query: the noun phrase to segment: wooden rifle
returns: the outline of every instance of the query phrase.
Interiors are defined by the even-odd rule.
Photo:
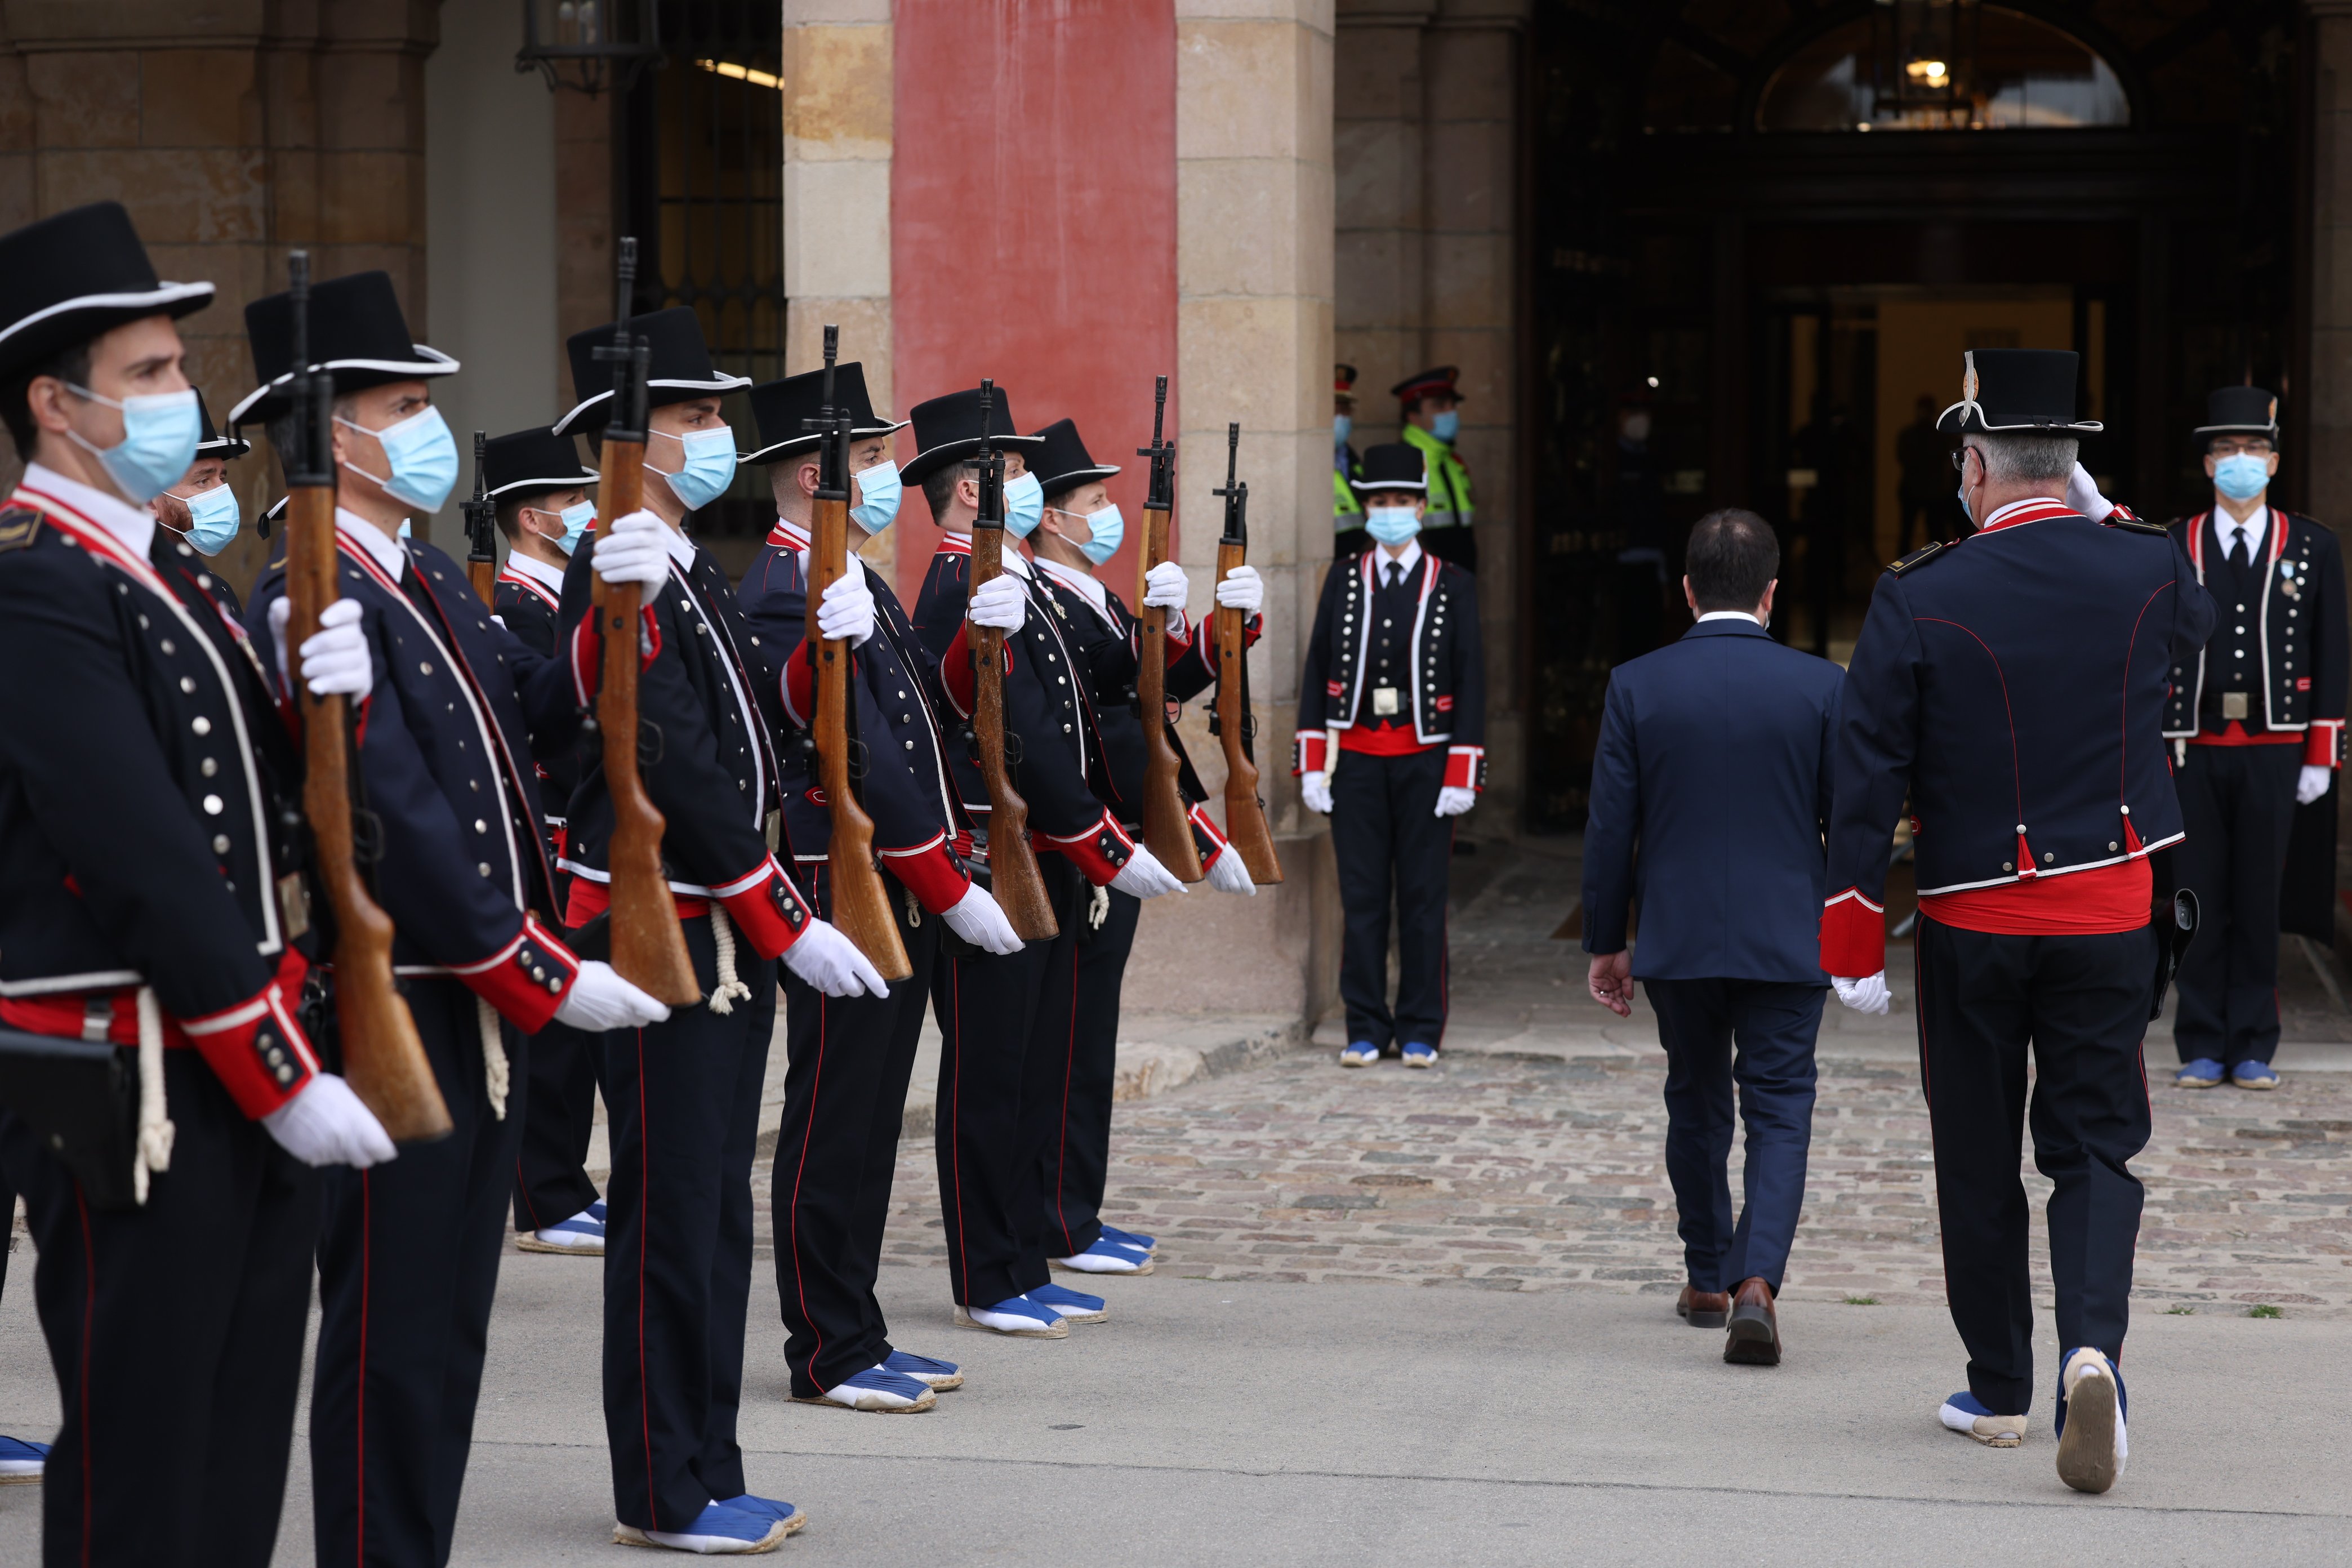
[[[487,433],[478,430],[474,432],[475,479],[472,499],[460,503],[468,540],[467,575],[471,586],[485,605],[492,605],[498,564],[495,542],[496,503],[488,495],[486,467]]]
[[[979,765],[991,802],[987,848],[992,891],[1015,932],[1025,941],[1050,940],[1058,934],[1058,924],[1027,834],[1027,805],[1012,782],[1007,763],[1003,695],[1004,631],[968,623],[967,633],[975,671],[973,725]],[[1004,460],[990,428],[993,399],[992,379],[982,380],[977,515],[971,535],[971,592],[1003,574]]]
[[[1243,612],[1220,606],[1214,612],[1218,655],[1217,687],[1212,726],[1222,741],[1228,769],[1224,793],[1227,835],[1255,885],[1279,884],[1284,879],[1258,793],[1259,774],[1249,748],[1255,726],[1247,694],[1245,626]],[[1239,424],[1229,424],[1227,484],[1212,493],[1225,500],[1224,525],[1217,553],[1216,580],[1220,584],[1246,560],[1246,484],[1236,479]]]
[[[819,623],[824,591],[850,570],[847,539],[850,478],[847,469],[852,418],[833,402],[839,328],[828,323],[824,330],[823,395],[820,415],[806,425],[818,433],[819,480],[814,501],[806,599],[805,645],[816,660],[813,738],[817,750],[820,781],[831,822],[827,868],[832,889],[830,919],[855,943],[887,982],[901,981],[913,974],[873,851],[874,823],[853,792],[851,757],[854,704],[849,685],[850,648],[845,640],[824,637]]]
[[[642,598],[640,584],[606,583],[592,574],[591,597],[602,643],[595,718],[601,737],[604,780],[614,808],[614,827],[608,848],[610,964],[623,978],[672,1006],[694,1005],[702,995],[660,859],[665,818],[647,795],[638,771],[640,726],[637,699]],[[629,324],[636,262],[636,241],[625,236],[619,242],[614,343],[593,350],[595,361],[612,365],[612,412],[601,436],[601,510],[614,521],[642,509],[650,344],[633,335]]]
[[[333,985],[343,1076],[394,1142],[421,1142],[446,1136],[454,1125],[407,1005],[396,987],[393,966],[394,925],[362,880],[354,833],[354,801],[359,784],[349,703],[341,695],[316,696],[310,691],[298,650],[319,631],[322,612],[341,595],[331,425],[331,375],[310,365],[308,255],[298,249],[289,258],[292,317],[294,445],[283,458],[289,489],[286,588],[290,608],[285,633],[290,681],[303,720],[304,800],[317,875],[334,917]]]
[[[1167,611],[1145,604],[1150,571],[1169,560],[1174,442],[1162,440],[1168,378],[1163,374],[1157,379],[1152,445],[1137,452],[1150,460],[1143,542],[1138,563],[1137,602],[1140,624],[1138,644],[1138,708],[1146,746],[1143,811],[1145,846],[1181,882],[1199,882],[1204,874],[1179,782],[1180,762],[1168,731],[1165,694]]]

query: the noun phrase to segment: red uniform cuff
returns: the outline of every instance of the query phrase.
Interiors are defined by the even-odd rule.
[[[1445,787],[1462,788],[1482,790],[1486,773],[1486,758],[1483,747],[1468,746],[1449,747],[1443,784]]]
[[[1223,835],[1208,814],[1204,805],[1195,803],[1188,813],[1188,819],[1203,871],[1213,863],[1230,846],[1228,839]]]
[[[1883,906],[1872,902],[1851,888],[1826,900],[1820,927],[1820,961],[1823,971],[1833,976],[1853,979],[1864,978],[1883,972],[1885,966],[1885,924]]]
[[[1107,809],[1099,820],[1083,832],[1066,838],[1039,835],[1043,845],[1070,860],[1094,887],[1107,886],[1113,881],[1135,852],[1135,846]]]
[[[814,647],[804,639],[786,659],[781,684],[783,705],[793,722],[804,729],[810,726],[814,711]]]
[[[1213,674],[1218,668],[1218,637],[1216,628],[1217,616],[1213,612],[1200,621],[1196,635],[1201,650],[1201,656],[1207,668]],[[1245,652],[1258,641],[1263,632],[1263,616],[1249,616],[1244,624],[1244,647]]]
[[[745,876],[711,889],[712,896],[724,909],[742,936],[764,961],[779,958],[806,931],[811,915],[809,905],[772,856]]]
[[[523,1034],[536,1034],[549,1024],[579,973],[580,961],[568,948],[527,913],[517,934],[493,955],[471,964],[451,966],[451,973]]]
[[[2343,724],[2339,721],[2314,721],[2305,733],[2303,759],[2304,765],[2333,767],[2339,765]]]
[[[244,1115],[255,1121],[281,1108],[306,1086],[321,1067],[285,998],[280,981],[273,980],[262,992],[234,1007],[197,1018],[177,1020],[180,1030],[202,1055]]]
[[[1298,731],[1295,736],[1294,776],[1307,773],[1319,773],[1328,771],[1328,735],[1323,730]]]
[[[942,686],[961,717],[969,719],[973,711],[976,678],[970,643],[971,625],[967,622],[959,627],[956,636],[943,654],[940,665]]]
[[[569,653],[577,700],[583,707],[592,701],[598,688],[598,668],[601,656],[601,612],[592,610],[574,628]],[[657,658],[662,643],[654,605],[649,601],[641,603],[640,613],[643,634],[640,643],[640,671]]]
[[[962,900],[971,884],[943,832],[929,844],[910,849],[877,851],[883,867],[931,914],[942,915]]]

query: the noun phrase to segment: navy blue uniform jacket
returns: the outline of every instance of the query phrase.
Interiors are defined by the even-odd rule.
[[[1842,673],[1834,664],[1780,645],[1752,619],[1702,621],[1674,644],[1620,666],[1612,674],[1595,758],[1584,854],[1584,948],[1603,955],[1626,947],[1631,907],[1641,910],[1633,973],[1643,979],[1723,978],[1825,985],[1814,929],[1824,882],[1823,835],[1830,816],[1833,741]]]

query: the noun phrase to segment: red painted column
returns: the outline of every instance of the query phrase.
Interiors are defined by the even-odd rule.
[[[1146,467],[1133,453],[1150,440],[1153,376],[1175,372],[1177,343],[1176,34],[1172,0],[898,0],[894,19],[894,140],[891,200],[894,385],[898,410],[992,376],[1007,392],[1023,434],[1073,417],[1097,462],[1121,464],[1109,490],[1139,539]],[[924,500],[910,493],[898,531],[898,577],[908,605],[940,537]],[[1132,603],[1136,555],[1130,543],[1104,570],[1105,580]],[[900,436],[899,461],[915,454],[911,429]],[[1172,384],[1167,430],[1179,428]]]

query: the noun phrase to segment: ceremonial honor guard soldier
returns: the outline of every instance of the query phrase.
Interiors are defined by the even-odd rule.
[[[328,1177],[319,1259],[322,1309],[310,1428],[317,1560],[322,1564],[440,1564],[449,1558],[522,1119],[509,1113],[527,1039],[552,1019],[593,1029],[660,1016],[663,1007],[597,961],[580,962],[542,921],[555,908],[531,748],[535,739],[567,742],[577,720],[565,668],[539,658],[491,619],[458,563],[433,546],[402,538],[402,523],[442,506],[458,472],[456,443],[429,398],[431,380],[457,371],[457,362],[412,340],[387,274],[372,270],[319,283],[310,291],[306,324],[313,370],[332,379],[337,589],[357,609],[375,675],[357,731],[356,770],[380,835],[373,892],[395,928],[392,961],[455,1131],[410,1147],[383,1171]],[[289,293],[249,304],[246,321],[260,384],[232,410],[231,422],[267,421],[273,446],[289,461],[303,439],[293,399],[295,311]],[[247,614],[250,630],[275,648],[290,608],[284,561],[265,572]]]
[[[874,1292],[907,1093],[943,928],[985,952],[1016,952],[1022,943],[987,890],[973,883],[956,851],[970,833],[948,781],[936,671],[887,581],[855,553],[895,521],[903,492],[889,440],[901,425],[874,413],[859,363],[835,367],[832,405],[850,417],[848,566],[820,605],[821,632],[848,642],[855,720],[847,732],[863,740],[859,803],[874,822],[874,843],[911,974],[880,996],[827,999],[793,974],[785,976],[787,1077],[772,1184],[776,1268],[794,1398],[869,1411],[905,1412],[932,1407],[936,1391],[962,1385],[956,1364],[895,1348]],[[768,468],[778,521],[740,588],[746,616],[784,672],[783,699],[792,721],[806,729],[815,721],[814,648],[804,640],[812,521],[821,468],[816,420],[824,406],[824,372],[817,370],[751,388],[750,395],[762,445],[741,460]],[[826,866],[833,824],[811,755],[794,747],[781,757],[785,827],[800,873],[823,914],[834,908]]]
[[[1035,433],[1043,441],[1028,464],[1043,490],[1043,521],[1028,538],[1038,586],[1058,616],[1056,624],[1085,677],[1101,745],[1090,757],[1093,787],[1132,838],[1142,838],[1147,752],[1137,687],[1142,623],[1097,574],[1124,542],[1124,521],[1104,482],[1119,468],[1094,462],[1073,421],[1066,419]],[[1103,1224],[1122,976],[1134,944],[1141,903],[1122,890],[1099,891],[1077,933],[1067,1024],[1068,1034],[1055,1083],[1064,1110],[1041,1179],[1046,1240],[1053,1264],[1079,1273],[1148,1273],[1154,1238]],[[1216,679],[1213,622],[1188,628],[1183,612],[1189,584],[1182,566],[1164,561],[1148,574],[1145,605],[1171,611],[1162,649],[1167,700],[1180,703],[1208,689]],[[1255,895],[1249,873],[1201,804],[1208,798],[1167,717],[1157,715],[1179,757],[1179,784],[1209,884],[1221,892]],[[1249,616],[1246,637],[1255,643],[1265,588],[1256,568],[1242,565],[1217,585],[1218,603]],[[1099,1298],[1078,1297],[1078,1310],[1101,1310]],[[1041,1298],[1070,1309],[1054,1287]]]
[[[2188,838],[2177,857],[2179,881],[2199,898],[2200,931],[2179,963],[2174,1027],[2180,1086],[2203,1089],[2228,1080],[2249,1090],[2274,1089],[2282,880],[2296,810],[2326,796],[2341,761],[2347,680],[2345,586],[2339,542],[2329,527],[2268,504],[2267,489],[2279,466],[2276,399],[2262,388],[2237,385],[2211,393],[2207,425],[2195,430],[2215,492],[2213,507],[2173,526],[2218,611],[2213,638],[2174,670],[2164,732],[2175,740],[2176,783]],[[2333,855],[2322,874],[2333,890]]]
[[[705,1553],[770,1546],[806,1521],[791,1503],[747,1493],[737,1435],[754,1227],[750,1176],[776,998],[775,961],[830,996],[883,995],[882,978],[842,933],[814,915],[772,849],[767,826],[780,808],[774,733],[784,725],[775,670],[718,562],[685,534],[686,518],[726,492],[738,461],[720,399],[749,381],[714,368],[694,310],[680,307],[630,318],[630,333],[651,348],[644,509],[606,521],[574,552],[567,573],[559,636],[572,658],[582,704],[593,698],[602,647],[590,609],[591,576],[641,587],[644,616],[638,721],[662,737],[658,751],[639,752],[643,789],[666,820],[661,858],[704,1004],[679,1008],[658,1025],[611,1033],[603,1043],[613,1164],[607,1189],[603,1385],[619,1541]],[[583,927],[608,910],[615,809],[599,751],[586,753],[566,825],[567,925]],[[577,404],[554,430],[584,434],[599,451],[614,405],[612,362],[595,356],[616,338],[613,323],[573,335],[568,345]]]
[[[599,476],[580,463],[573,440],[542,426],[495,437],[484,446],[486,492],[509,549],[492,584],[495,618],[541,658],[557,658],[557,631],[563,574],[570,557],[596,518],[591,492]],[[513,1198],[513,1222],[522,1251],[601,1257],[604,1239],[604,1205],[585,1169],[601,1069],[601,1037],[551,1020],[531,1041]],[[564,813],[580,774],[575,748],[562,748],[534,762],[552,858],[562,860]]]
[[[1363,506],[1355,492],[1353,481],[1360,475],[1360,458],[1350,444],[1357,397],[1353,388],[1359,374],[1355,366],[1337,363],[1334,380],[1333,467],[1334,518],[1333,556],[1335,560],[1360,553],[1370,543],[1364,531]]]
[[[1142,899],[1181,889],[1182,884],[1124,831],[1087,783],[1102,743],[1079,662],[1030,564],[1007,547],[1001,577],[971,587],[971,530],[978,511],[983,390],[975,388],[918,404],[910,413],[919,450],[904,479],[920,484],[942,538],[919,595],[914,622],[960,721],[972,715],[976,677],[966,628],[971,623],[1004,631],[1003,688],[1008,768],[1023,798],[1058,933],[1008,954],[950,953],[932,977],[933,1006],[943,1037],[936,1146],[957,1322],[1013,1335],[1064,1338],[1069,1314],[1031,1294],[1063,1295],[1051,1283],[1041,1176],[1045,1152],[1060,1130],[1060,1100],[1049,1092],[1065,1058],[1076,933],[1094,888],[1108,887]],[[1025,465],[1045,441],[1017,434],[1004,390],[996,387],[987,418],[993,446],[1004,456],[1004,532],[1025,538],[1043,518],[1043,488]],[[974,854],[986,857],[992,805],[970,742],[953,742],[947,759],[961,808],[975,825]],[[1052,976],[1062,977],[1057,1015]]]
[[[1455,449],[1460,424],[1457,367],[1434,366],[1402,381],[1391,389],[1401,404],[1401,441],[1423,458],[1426,485],[1423,505],[1422,545],[1431,554],[1474,573],[1477,563],[1470,478]]]
[[[1349,1042],[1340,1053],[1342,1066],[1364,1068],[1394,1050],[1409,1068],[1434,1066],[1448,1009],[1446,904],[1455,817],[1472,808],[1484,781],[1484,679],[1475,585],[1467,570],[1424,551],[1417,537],[1425,503],[1423,451],[1413,445],[1391,444],[1368,449],[1360,482],[1375,549],[1333,565],[1326,577],[1306,656],[1297,730],[1302,799],[1310,808],[1329,815],[1345,921],[1340,983]],[[1398,920],[1401,969],[1394,1009],[1386,1000],[1391,897]],[[1337,729],[1342,759],[1328,754],[1328,729]]]
[[[324,1071],[295,1016],[304,967],[289,924],[301,900],[276,694],[237,628],[182,566],[197,559],[145,509],[191,468],[202,421],[173,321],[212,301],[212,284],[159,282],[123,208],[105,203],[68,210],[0,237],[0,413],[27,468],[0,513],[0,648],[17,678],[0,684],[0,1023],[16,1033],[110,1044],[138,1053],[136,1161],[112,1201],[15,1110],[0,1113],[0,1152],[39,1251],[35,1290],[63,1408],[44,1500],[43,1561],[51,1564],[268,1563],[283,1500],[319,1209],[310,1165],[389,1161],[394,1145],[341,1079]],[[341,616],[301,650],[312,689],[362,698],[370,687],[364,643]],[[32,1444],[6,1450],[7,1478],[39,1478]]]
[[[1843,689],[1820,958],[1843,1002],[1863,1011],[1885,1011],[1884,890],[1897,816],[1910,816],[1919,897],[1916,951],[1923,1089],[1929,1107],[1948,1298],[1968,1355],[1968,1386],[1941,1407],[1943,1424],[1994,1447],[2021,1442],[2033,1396],[2028,1208],[2019,1167],[2030,1046],[2037,1079],[2031,1117],[2037,1167],[2055,1184],[2047,1209],[2060,1362],[2057,1470],[2076,1489],[2104,1492],[2120,1472],[2126,1450],[2121,1357],[2143,1188],[2127,1165],[2150,1134],[2141,1044],[2159,997],[2167,950],[2150,911],[2174,903],[2164,872],[2148,857],[2180,842],[2183,827],[2162,733],[2168,685],[2211,630],[2213,608],[2184,552],[2163,531],[2103,501],[2075,459],[2078,436],[2102,427],[2075,418],[2076,355],[2051,350],[1977,350],[1969,356],[1961,398],[1937,423],[1961,438],[1961,498],[1976,534],[1909,554],[1881,576]]]
[[[201,430],[195,458],[185,473],[151,503],[159,526],[169,535],[192,546],[195,553],[207,558],[217,556],[238,533],[241,521],[238,499],[227,484],[227,462],[251,452],[251,441],[235,435],[222,436],[215,428],[200,393],[196,400]],[[198,573],[207,580],[199,585],[234,618],[242,619],[242,602],[228,584],[208,570]]]

